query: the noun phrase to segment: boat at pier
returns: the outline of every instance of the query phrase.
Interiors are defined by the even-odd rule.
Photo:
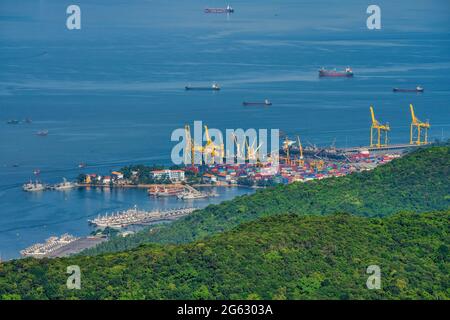
[[[184,186],[180,185],[173,185],[167,184],[169,185],[157,185],[151,186],[148,190],[148,194],[153,196],[160,197],[165,197],[176,196],[184,191]]]
[[[63,182],[56,184],[52,187],[52,189],[57,190],[66,190],[74,188],[78,186],[76,183],[67,181],[66,178],[63,178]]]
[[[204,11],[206,13],[233,13],[234,11],[234,9],[229,5],[228,4],[226,8],[205,8]]]
[[[38,243],[31,246],[21,251],[20,252],[23,257],[33,257],[38,258],[43,257],[53,252],[58,249],[71,243],[74,241],[80,239],[66,233],[59,237],[53,236],[47,239],[45,243]]]
[[[216,91],[220,90],[220,86],[216,83],[214,83],[209,87],[203,87],[199,86],[199,87],[189,85],[185,87],[185,90],[209,90]]]
[[[415,86],[417,87],[413,89],[397,88],[393,88],[393,92],[415,92],[420,93],[424,92],[424,88],[420,86]]]
[[[31,192],[42,191],[46,189],[46,186],[43,184],[37,181],[33,182],[30,180],[30,182],[23,185],[22,188],[24,191]]]
[[[346,67],[344,71],[337,71],[336,69],[332,70],[324,69],[326,68],[321,68],[319,71],[319,77],[353,77],[353,75],[354,75],[352,70],[350,67]]]
[[[273,104],[267,99],[263,100],[265,101],[259,102],[248,102],[244,101],[243,104],[245,106],[261,106],[259,105],[269,106]]]
[[[139,210],[136,205],[134,208],[119,212],[114,213],[110,215],[99,216],[95,219],[87,221],[96,227],[103,228],[109,227],[112,228],[121,228],[132,225],[141,225],[163,221],[169,221],[174,220],[190,214],[197,209],[195,208],[185,208],[163,211],[149,211]]]

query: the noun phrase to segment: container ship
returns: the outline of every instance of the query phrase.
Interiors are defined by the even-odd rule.
[[[415,92],[420,93],[424,92],[424,91],[423,87],[420,86],[416,86],[416,88],[412,89],[393,88],[393,92]]]
[[[324,69],[326,68],[321,68],[319,71],[319,77],[353,77],[354,74],[353,73],[352,69],[349,67],[348,67],[343,71],[337,71],[336,69],[332,70]]]

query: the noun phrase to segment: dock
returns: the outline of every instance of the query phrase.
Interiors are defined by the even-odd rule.
[[[94,247],[98,244],[102,242],[107,241],[107,237],[102,237],[94,236],[79,238],[73,236],[69,234],[64,234],[60,237],[53,236],[47,239],[45,243],[37,243],[25,249],[20,252],[23,257],[46,258],[51,258],[68,256],[74,254],[78,253],[86,249]]]
[[[378,146],[368,147],[358,147],[346,148],[342,149],[343,152],[349,154],[355,153],[359,153],[362,151],[376,152],[379,151],[406,151],[410,149],[417,148],[422,146],[424,145],[408,144],[394,144],[392,145],[383,146],[377,147]]]
[[[119,229],[125,227],[133,225],[144,225],[164,221],[172,221],[188,215],[198,209],[196,208],[184,208],[162,211],[148,211],[138,210],[137,205],[134,208],[119,212],[114,213],[110,215],[99,216],[95,219],[87,221],[98,228],[105,228],[107,227]]]

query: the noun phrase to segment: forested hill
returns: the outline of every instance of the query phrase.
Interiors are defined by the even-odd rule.
[[[385,216],[399,211],[420,212],[447,209],[450,204],[450,147],[447,145],[424,148],[370,171],[337,178],[332,178],[304,183],[295,183],[285,186],[280,186],[259,191],[252,195],[242,196],[218,205],[211,205],[185,218],[165,226],[156,227],[125,238],[118,237],[86,252],[86,254],[93,254],[123,250],[135,247],[142,243],[154,242],[163,243],[178,243],[187,242],[230,229],[241,223],[262,217],[281,213],[306,214],[328,214],[338,212],[344,212],[364,216]]]
[[[450,211],[419,214],[400,213],[383,218],[367,218],[344,214],[321,216],[278,215],[246,223],[233,230],[188,244],[172,245],[149,244],[126,252],[99,255],[95,257],[81,256],[48,260],[22,259],[0,264],[0,299],[61,299],[65,298],[94,299],[449,299],[449,225]],[[68,290],[66,268],[71,265],[78,265],[81,271],[81,290]],[[370,274],[366,273],[369,265],[377,265],[381,272],[381,289],[368,290],[366,283]]]

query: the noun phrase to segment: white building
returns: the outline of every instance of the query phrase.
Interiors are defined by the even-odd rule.
[[[167,170],[156,170],[151,172],[153,178],[158,179],[169,179],[174,182],[183,181],[185,180],[185,172],[182,170],[169,170],[165,169]]]

